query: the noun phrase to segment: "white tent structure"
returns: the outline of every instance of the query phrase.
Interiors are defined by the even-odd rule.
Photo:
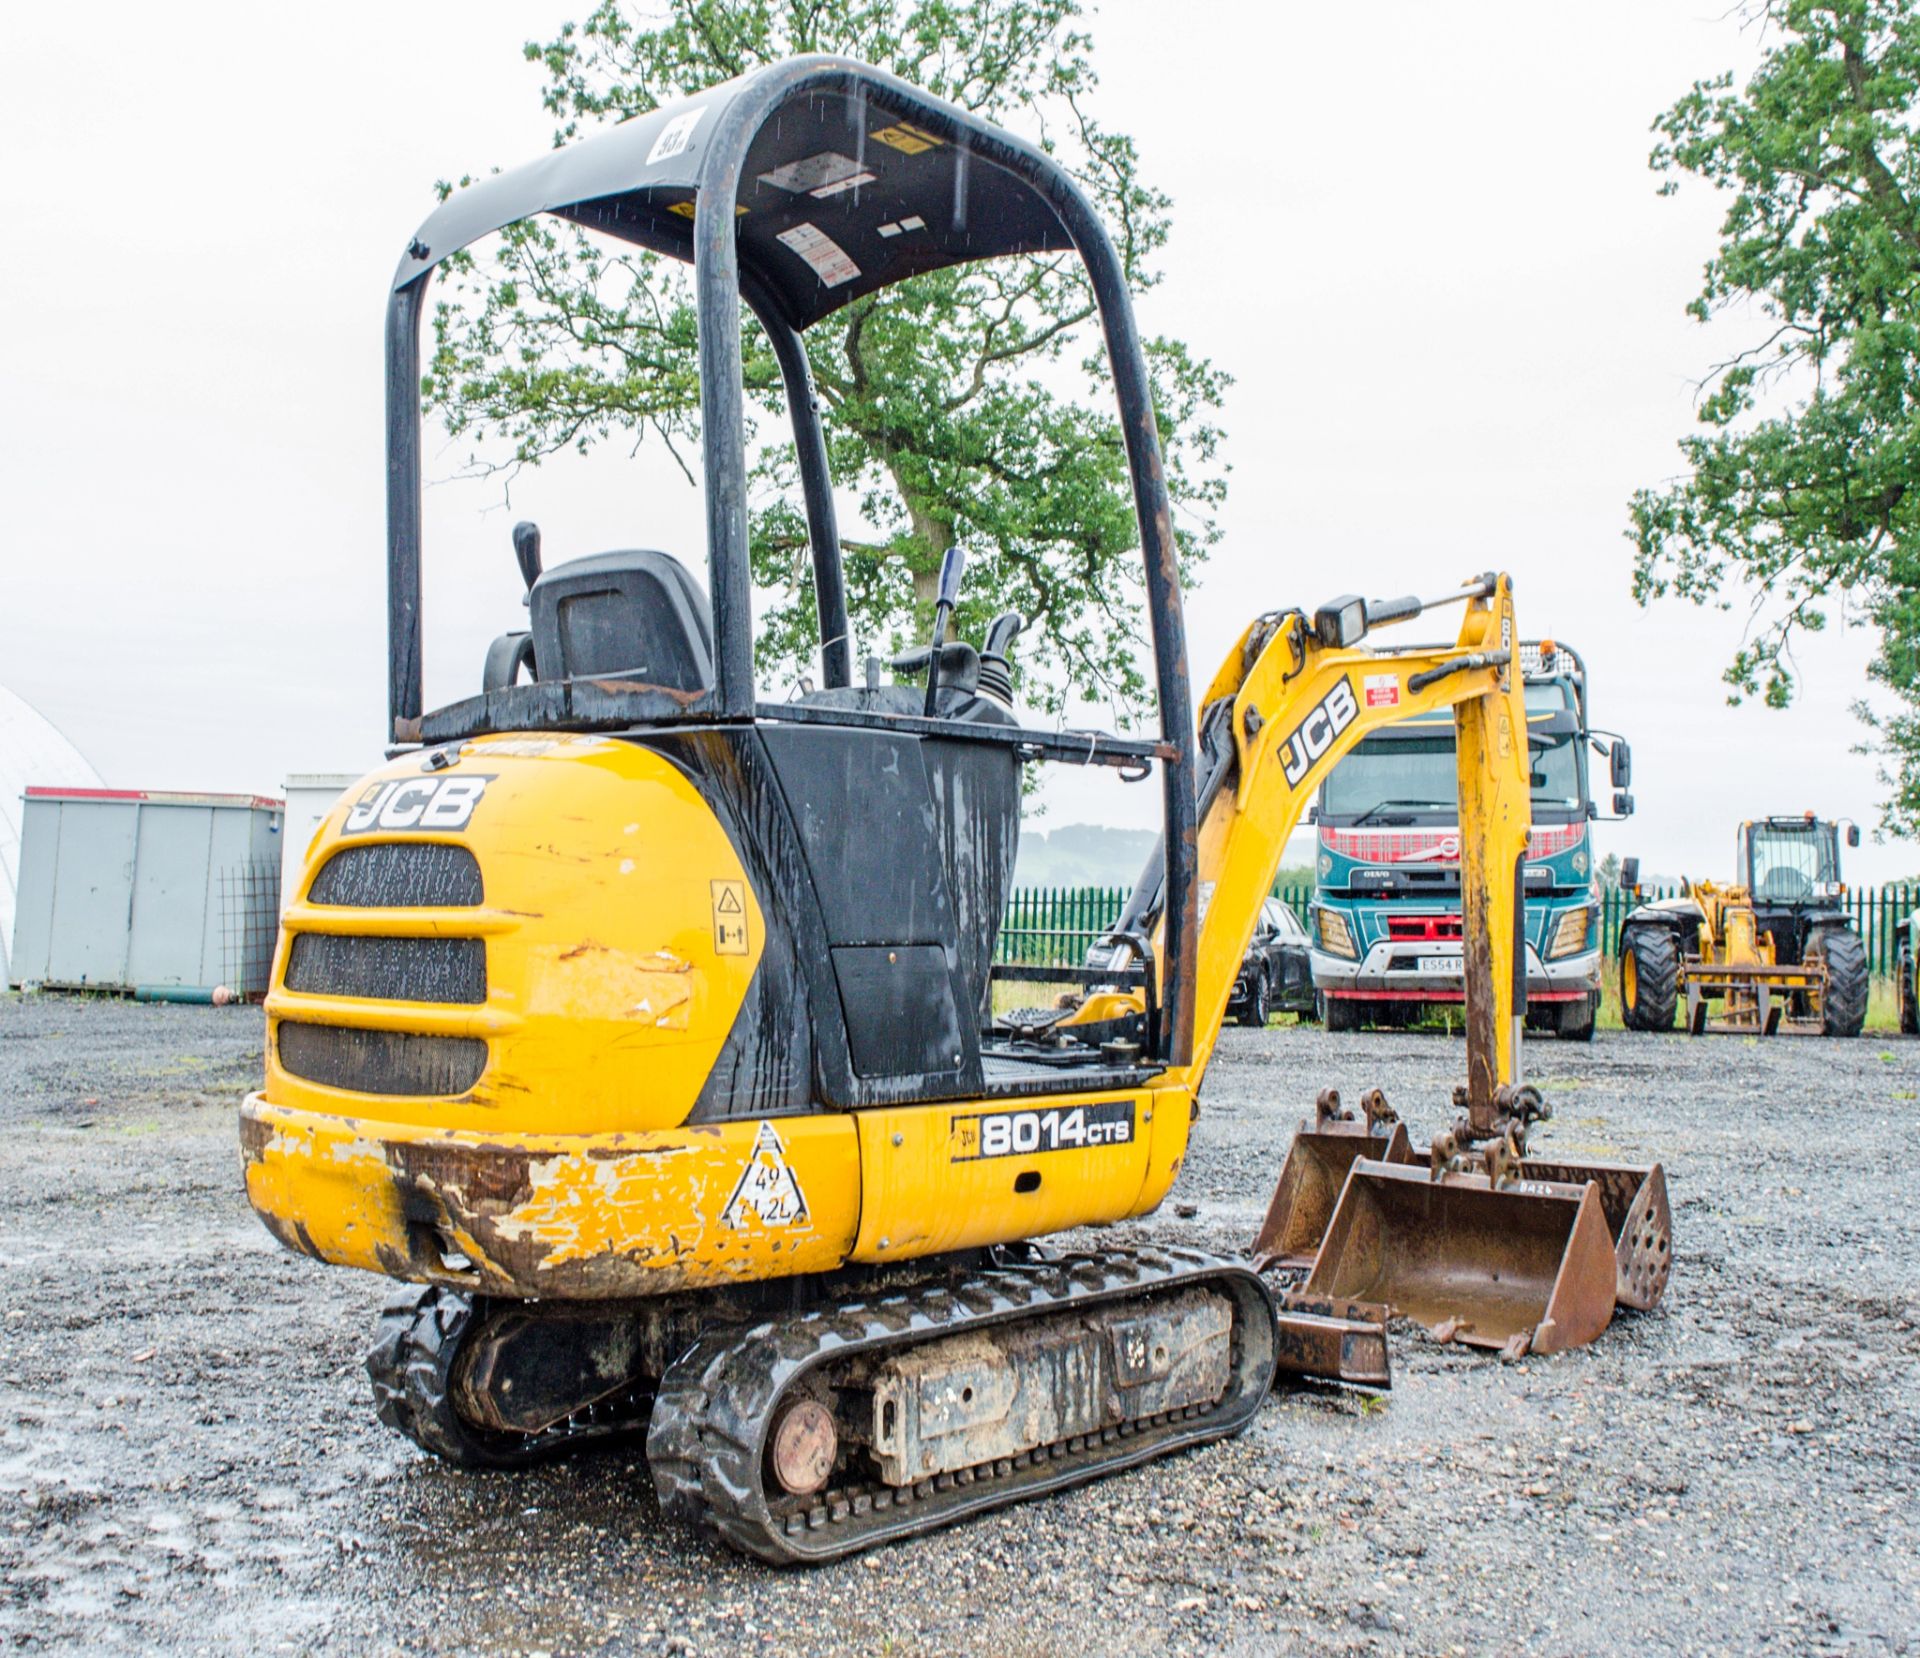
[[[9,983],[9,949],[13,939],[24,789],[28,786],[99,787],[102,780],[92,766],[50,722],[6,687],[0,685],[0,991]]]

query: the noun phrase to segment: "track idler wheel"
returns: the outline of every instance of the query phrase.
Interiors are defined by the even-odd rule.
[[[388,1304],[366,1363],[380,1420],[444,1461],[470,1469],[514,1469],[569,1454],[587,1442],[637,1432],[645,1428],[651,1385],[635,1372],[637,1338],[629,1320],[583,1314],[574,1309],[477,1297],[440,1285],[400,1295]]]

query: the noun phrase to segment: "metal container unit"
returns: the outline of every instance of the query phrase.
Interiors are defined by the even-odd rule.
[[[15,938],[10,974],[14,985],[130,992],[166,999],[204,999],[220,984],[246,996],[265,993],[277,929],[282,801],[250,795],[30,787],[25,790]]]
[[[281,841],[280,906],[282,910],[296,898],[307,851],[319,829],[344,792],[360,780],[360,773],[289,773],[284,780],[284,821]]]

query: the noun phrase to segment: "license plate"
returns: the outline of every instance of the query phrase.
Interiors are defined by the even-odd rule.
[[[1461,971],[1461,958],[1455,954],[1442,956],[1422,956],[1417,959],[1417,970],[1424,974],[1458,975]]]

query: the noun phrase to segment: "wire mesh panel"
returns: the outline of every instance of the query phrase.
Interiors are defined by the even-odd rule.
[[[279,923],[280,864],[274,860],[251,860],[222,868],[220,875],[223,982],[233,991],[249,999],[261,999],[267,992]]]

